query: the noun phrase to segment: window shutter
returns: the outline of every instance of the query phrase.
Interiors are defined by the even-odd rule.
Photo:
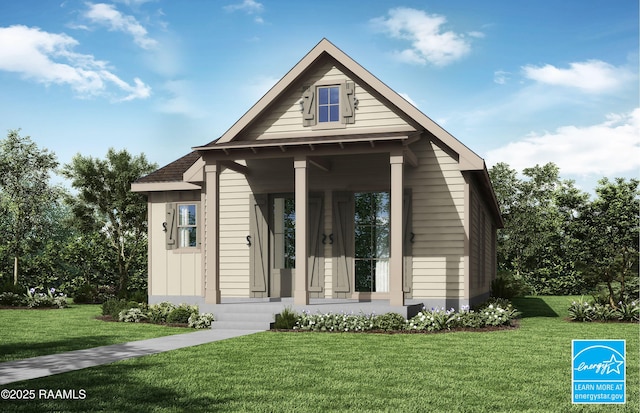
[[[315,96],[314,92],[310,86],[304,90],[302,101],[303,111],[303,126],[313,126],[316,124],[315,115],[315,104],[314,100]]]
[[[354,82],[346,81],[341,88],[342,114],[342,122],[346,124],[351,124],[355,123],[355,109],[356,105],[355,90],[355,86]]]
[[[176,209],[176,203],[166,203],[166,218],[164,223],[164,227],[166,243],[166,250],[176,249],[178,245],[177,240],[177,232]]]

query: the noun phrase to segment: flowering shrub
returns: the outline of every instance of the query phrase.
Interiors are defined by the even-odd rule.
[[[127,310],[122,310],[119,314],[119,321],[124,322],[141,322],[149,320],[147,316],[140,308],[131,308]]]
[[[148,315],[150,322],[155,323],[162,323],[167,322],[167,317],[176,307],[175,305],[169,302],[162,302],[157,304],[149,305],[148,310]]]
[[[56,289],[51,288],[45,293],[39,292],[34,288],[29,288],[24,297],[24,303],[30,308],[52,307],[59,308],[64,308],[68,306],[66,294],[60,293],[54,295]]]
[[[204,313],[202,314],[193,314],[189,317],[188,321],[188,325],[190,328],[201,329],[209,328],[214,320],[213,314],[209,313]]]
[[[305,331],[328,331],[332,332],[345,331],[343,332],[353,331],[357,332],[371,330],[374,325],[374,320],[375,314],[367,315],[363,313],[357,314],[347,314],[343,312],[339,313],[321,313],[313,314],[309,311],[303,311],[299,318],[297,324],[293,329]]]
[[[444,308],[432,308],[430,311],[425,308],[414,317],[407,321],[406,330],[425,331],[434,331],[449,330],[453,328],[481,328],[491,326],[497,326],[510,325],[512,321],[520,314],[507,300],[502,300],[498,302],[494,301],[484,305],[476,311],[472,310],[468,306],[464,306],[457,312],[452,308],[448,310]]]
[[[450,329],[455,319],[455,310],[452,308],[446,311],[444,307],[440,309],[434,308],[427,310],[425,308],[412,318],[408,320],[405,329],[410,330],[439,331],[441,330]]]
[[[403,330],[406,320],[401,314],[395,313],[386,313],[374,317],[373,322],[374,324],[373,329],[376,330],[388,331]]]
[[[573,301],[569,307],[568,312],[570,320],[582,322],[597,321],[605,321],[616,320],[632,322],[636,322],[640,321],[640,307],[637,301],[634,300],[628,303],[622,302],[618,302],[618,308],[614,308],[608,303],[605,304],[589,302],[582,298],[578,301]]]

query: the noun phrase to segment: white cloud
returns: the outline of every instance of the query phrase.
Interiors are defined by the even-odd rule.
[[[640,168],[640,107],[629,113],[608,115],[605,121],[599,124],[582,127],[574,126],[563,126],[554,131],[541,134],[532,133],[516,142],[512,142],[503,147],[487,152],[487,164],[492,165],[498,162],[507,162],[511,168],[518,170],[554,161],[559,167],[562,173],[583,176],[591,175],[608,176],[636,171]]]
[[[506,84],[510,77],[510,72],[499,70],[494,72],[494,82],[498,84]]]
[[[569,68],[563,69],[548,64],[541,67],[529,65],[523,67],[524,75],[528,78],[544,84],[574,88],[589,93],[602,93],[613,92],[617,90],[634,76],[629,69],[622,67],[616,67],[608,63],[598,60],[589,60],[584,62],[580,62],[570,63]]]
[[[32,28],[20,25],[0,28],[0,70],[19,73],[25,77],[47,85],[52,84],[67,84],[81,97],[112,95],[107,92],[109,85],[117,87],[126,96],[113,99],[119,101],[146,98],[150,95],[151,89],[136,77],[133,85],[126,82],[110,72],[106,62],[95,59],[92,55],[80,54],[73,52],[73,48],[78,45],[77,40],[65,34],[57,34],[45,32],[37,28]]]
[[[418,108],[418,106],[416,102],[412,99],[411,98],[407,93],[400,93],[398,94],[410,103],[417,108]]]
[[[132,36],[137,45],[145,49],[150,49],[157,46],[157,41],[149,37],[147,31],[133,16],[125,15],[118,11],[115,6],[103,3],[92,4],[88,3],[89,9],[84,13],[84,17],[90,20],[91,22],[105,26],[111,31],[117,31],[126,33]]]
[[[443,31],[442,27],[446,22],[446,18],[439,15],[430,15],[421,10],[406,8],[395,8],[388,11],[389,18],[381,17],[370,20],[374,27],[395,39],[408,40],[412,47],[396,52],[396,56],[401,60],[409,63],[424,64],[430,63],[439,66],[443,66],[461,58],[470,51],[470,44],[465,38],[463,34],[459,34],[452,31]],[[471,37],[481,37],[483,33],[477,32],[472,32]]]
[[[254,19],[255,22],[260,24],[264,23],[264,19],[259,15],[264,12],[264,5],[254,0],[243,0],[241,3],[233,4],[225,6],[224,9],[229,12],[240,11],[244,12],[250,15],[257,15]]]
[[[197,95],[191,82],[184,80],[175,80],[173,81],[169,81],[164,84],[164,89],[169,93],[170,97],[160,101],[158,108],[159,111],[164,113],[184,115],[190,118],[203,118],[206,114],[204,110],[193,103],[194,101],[193,97]]]

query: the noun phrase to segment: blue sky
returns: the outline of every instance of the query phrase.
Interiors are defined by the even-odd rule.
[[[58,1],[26,0],[0,3],[0,132],[16,129],[57,154],[60,163],[67,163],[75,153],[102,158],[110,146],[146,156],[161,166],[220,136],[324,36],[485,159],[489,167],[502,160],[517,170],[551,161],[559,164],[563,178],[572,179],[589,192],[600,177],[638,177],[640,169],[640,114],[638,71],[638,0],[434,1],[362,1],[176,0]]]

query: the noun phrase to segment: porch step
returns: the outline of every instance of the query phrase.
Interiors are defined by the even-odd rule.
[[[259,308],[251,308],[251,306],[233,306],[233,308],[220,308],[219,311],[214,312],[215,319],[210,328],[218,330],[222,329],[233,330],[269,330],[275,321],[275,314],[265,311]]]

